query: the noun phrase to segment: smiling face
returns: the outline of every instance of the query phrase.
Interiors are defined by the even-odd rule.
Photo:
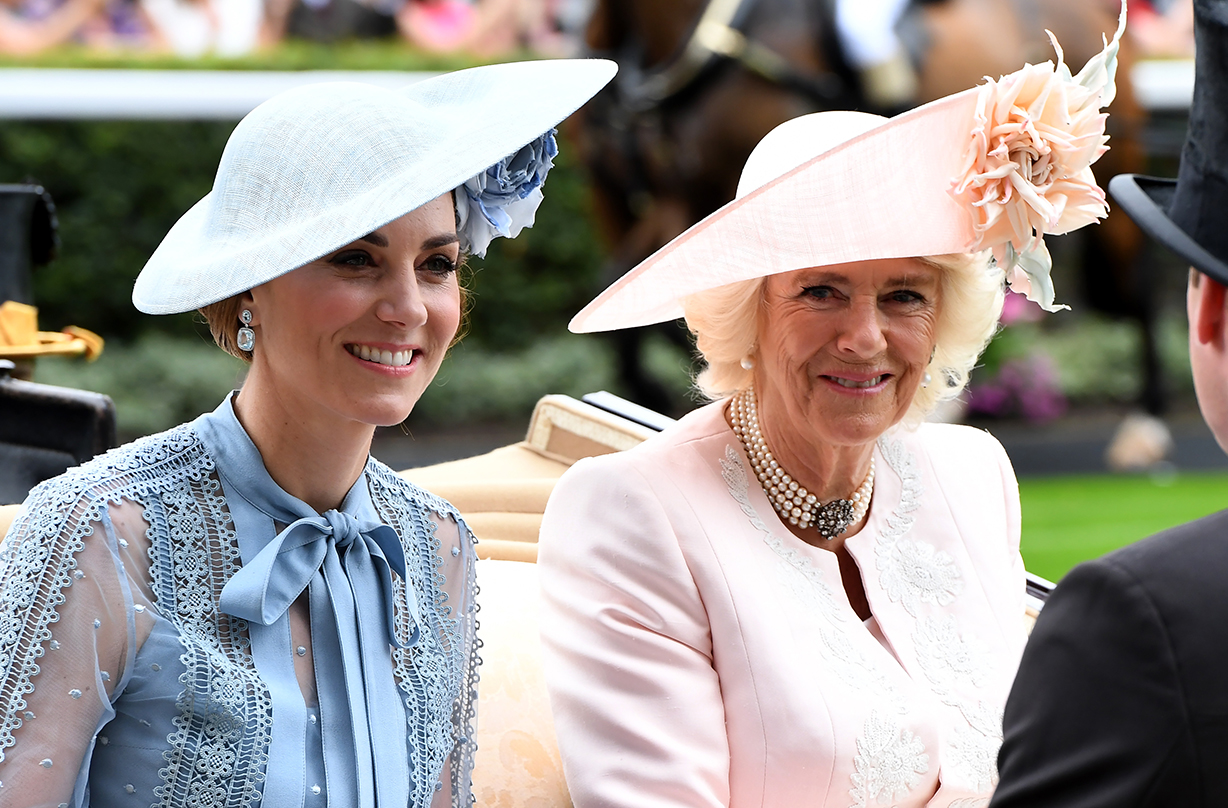
[[[307,418],[325,417],[373,425],[395,425],[406,418],[438,370],[460,321],[460,293],[456,272],[459,252],[451,194],[445,194],[341,249],[251,290],[244,305],[252,310],[256,342],[251,373],[275,390],[289,410]]]
[[[770,445],[781,441],[808,446],[864,446],[872,442],[904,417],[924,377],[933,349],[940,305],[941,271],[915,259],[887,259],[800,270],[770,276],[764,281],[759,318],[754,376],[763,429]]]

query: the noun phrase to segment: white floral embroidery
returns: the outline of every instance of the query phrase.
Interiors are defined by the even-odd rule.
[[[983,686],[992,666],[990,654],[975,638],[961,636],[956,619],[951,614],[938,617],[925,617],[917,621],[913,634],[914,647],[918,662],[929,680],[936,695],[945,699],[960,691]]]
[[[900,477],[902,485],[901,501],[888,520],[876,543],[876,560],[882,586],[891,601],[900,603],[910,616],[916,617],[921,603],[943,606],[949,605],[962,590],[963,583],[960,571],[951,556],[925,541],[903,538],[916,521],[911,513],[918,508],[923,489],[914,457],[899,440],[892,441],[883,436],[878,443],[880,452],[890,468]]]
[[[962,581],[958,567],[947,553],[936,549],[928,542],[903,539],[887,545],[880,536],[877,558],[882,586],[890,599],[899,603],[911,616],[916,617],[920,603],[942,606],[948,606],[962,590]]]
[[[853,808],[863,808],[871,804],[886,804],[906,796],[920,783],[920,776],[928,772],[929,758],[920,739],[890,716],[876,710],[871,712],[857,741],[850,793],[853,798]]]
[[[954,787],[970,791],[989,792],[998,782],[996,760],[1001,741],[1000,735],[996,738],[967,727],[956,727],[949,743],[951,753],[943,768],[944,782]]]
[[[991,667],[991,655],[973,636],[961,634],[954,615],[920,617],[912,633],[916,658],[934,693],[945,705],[958,709],[968,726],[956,726],[944,753],[943,780],[971,791],[989,791],[997,781],[996,756],[1002,740],[1001,714],[980,701],[970,702],[962,695],[985,686]],[[953,557],[927,542],[904,537],[915,521],[911,513],[917,509],[923,490],[915,459],[901,440],[879,439],[879,449],[888,466],[902,479],[901,501],[876,543],[876,561],[880,574],[880,583],[891,600],[900,604],[911,617],[918,618],[921,605],[948,607],[963,590],[962,575]]]

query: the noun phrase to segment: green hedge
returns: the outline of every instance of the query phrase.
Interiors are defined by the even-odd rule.
[[[0,182],[35,181],[50,190],[58,209],[62,246],[58,260],[35,273],[35,292],[43,327],[54,329],[73,323],[130,343],[153,331],[185,337],[203,332],[193,316],[149,317],[135,312],[130,301],[132,283],[148,257],[175,220],[209,190],[220,155],[233,124],[209,122],[5,122],[0,125]],[[470,341],[502,350],[521,349],[543,336],[563,333],[567,319],[598,291],[602,253],[592,227],[585,181],[565,142],[557,166],[546,182],[546,197],[535,226],[515,241],[495,240],[485,260],[472,259],[469,285],[474,297]]]

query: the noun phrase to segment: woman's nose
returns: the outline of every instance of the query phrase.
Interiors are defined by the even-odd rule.
[[[426,324],[428,312],[414,269],[410,269],[391,277],[381,290],[380,297],[375,310],[376,316],[382,321],[401,326],[407,329],[413,329]]]
[[[875,300],[854,300],[847,309],[841,332],[837,340],[837,346],[841,352],[861,358],[867,358],[879,355],[887,348],[883,328],[882,317]]]

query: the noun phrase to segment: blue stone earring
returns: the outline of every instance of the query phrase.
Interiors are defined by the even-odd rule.
[[[255,336],[254,331],[249,327],[253,317],[252,313],[247,309],[243,309],[239,318],[244,325],[237,331],[237,345],[239,349],[246,352],[250,352],[254,348]]]

